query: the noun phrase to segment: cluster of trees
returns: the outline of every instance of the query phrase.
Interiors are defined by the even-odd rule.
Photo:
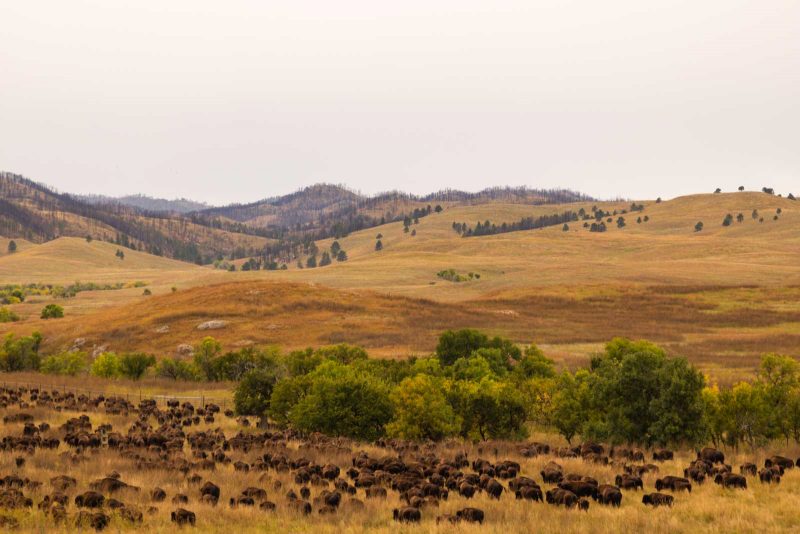
[[[566,211],[560,214],[546,215],[537,218],[531,217],[526,217],[518,221],[509,224],[504,222],[498,225],[488,220],[482,223],[479,221],[474,228],[470,227],[467,223],[461,223],[453,222],[452,229],[464,237],[492,235],[496,234],[545,228],[551,226],[562,225],[569,222],[579,220],[578,214],[571,211]]]
[[[800,443],[800,368],[793,358],[769,354],[763,358],[756,380],[724,389],[707,385],[704,375],[682,358],[670,358],[662,348],[645,341],[614,339],[583,370],[559,372],[535,345],[523,350],[504,338],[491,338],[475,330],[446,331],[440,339],[435,356],[398,361],[370,360],[362,349],[345,345],[278,354],[244,375],[236,390],[235,401],[238,413],[268,417],[274,422],[306,432],[317,432],[369,440],[384,436],[423,440],[457,436],[472,440],[525,438],[531,428],[554,429],[570,442],[578,437],[618,444],[692,446],[706,443],[756,446],[774,439],[793,439]]]
[[[462,282],[480,279],[480,274],[472,272],[470,272],[465,275],[460,274],[454,269],[447,269],[438,272],[437,277],[453,282]]]
[[[77,351],[69,351],[55,354],[42,359],[39,370],[44,374],[65,375],[74,376],[80,374],[88,373],[94,376],[113,379],[122,377],[137,380],[141,379],[150,368],[156,365],[156,359],[153,355],[137,352],[118,354],[111,352],[103,352],[90,361],[86,353]]]
[[[317,255],[319,254],[319,250],[315,243],[311,243],[309,247],[309,255],[306,261],[305,267],[308,268],[324,267],[332,264],[335,259],[338,262],[343,262],[348,260],[348,256],[345,250],[341,246],[338,240],[335,240],[331,245],[330,250],[323,251],[319,260],[317,260]],[[302,267],[302,263],[298,266]]]
[[[278,354],[264,365],[245,374],[236,390],[235,401],[238,413],[268,417],[280,425],[290,426],[304,432],[318,432],[369,440],[385,436],[415,439],[441,439],[452,435],[472,439],[517,439],[527,435],[530,416],[524,383],[534,378],[555,376],[553,365],[535,346],[523,351],[509,340],[489,337],[475,330],[447,331],[440,339],[435,356],[401,361],[370,359],[364,349],[343,345]]]
[[[72,298],[81,292],[90,291],[96,291],[119,290],[125,288],[137,288],[147,286],[144,282],[138,281],[126,284],[121,283],[107,284],[100,284],[89,282],[78,282],[66,286],[50,284],[11,284],[0,286],[0,304],[16,304],[25,301],[26,297],[34,295],[37,296],[51,296],[57,298]]]

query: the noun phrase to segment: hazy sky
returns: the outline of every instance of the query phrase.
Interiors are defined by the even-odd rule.
[[[0,169],[14,171],[69,192],[116,194],[138,192],[167,197],[184,196],[214,203],[253,200],[321,181],[343,183],[369,193],[390,189],[424,192],[450,187],[475,190],[492,185],[575,188],[600,197],[652,198],[722,188],[774,186],[778,191],[800,193],[800,0],[652,0],[396,1],[94,0],[0,0]]]

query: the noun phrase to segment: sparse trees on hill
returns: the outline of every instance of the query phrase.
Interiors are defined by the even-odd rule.
[[[703,230],[704,225],[702,221],[700,221],[694,226],[695,232],[699,232]]]
[[[315,255],[314,255],[307,257],[306,266],[308,268],[316,268],[317,266],[317,260]]]
[[[759,213],[757,209],[754,209],[752,212],[751,216],[753,220],[757,220],[759,217]]]
[[[739,185],[738,190],[741,192],[745,190],[745,187],[744,186],[740,186]]]
[[[17,245],[15,241],[14,240],[10,240],[7,247],[8,253],[15,253],[17,250]]]
[[[124,260],[125,256],[124,252],[121,249],[117,249],[115,256],[121,260]]]
[[[718,194],[722,192],[721,188],[716,188],[714,192],[716,194]]]
[[[92,236],[89,234],[87,234],[85,238],[85,239],[87,243],[91,243],[93,240]]]
[[[322,255],[319,265],[321,267],[323,267],[331,264],[332,262],[330,255],[326,250]]]
[[[341,247],[338,241],[334,241],[332,244],[330,249],[333,256],[336,256],[341,249]]]
[[[380,251],[383,249],[383,245],[381,240],[379,239],[378,239],[375,244],[375,249],[376,251]]]
[[[346,251],[342,250],[340,250],[337,255],[336,258],[337,262],[342,262],[347,261],[348,257]]]
[[[562,231],[565,232],[569,231],[569,225],[566,223],[565,223],[562,228]]]
[[[745,217],[744,216],[742,213],[739,213],[736,218],[737,218],[738,223],[742,223],[743,222]]]
[[[442,206],[438,204],[437,204],[434,209],[435,212],[437,213],[441,213],[443,210]]]
[[[722,225],[726,227],[731,225],[733,221],[733,217],[731,214],[727,214],[724,219]]]

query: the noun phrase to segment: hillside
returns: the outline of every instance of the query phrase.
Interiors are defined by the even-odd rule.
[[[241,257],[258,253],[271,241],[240,226],[231,231],[222,225],[204,225],[181,216],[142,211],[122,204],[91,204],[66,194],[58,193],[47,187],[11,173],[0,173],[0,235],[9,238],[24,238],[31,242],[42,243],[62,236],[81,237],[91,236],[93,239],[115,243],[126,248],[196,263],[208,263],[220,255]]]
[[[564,232],[561,226],[467,238],[452,229],[457,220],[473,226],[479,221],[506,222],[566,211],[628,210],[631,203],[580,203],[538,206],[501,203],[452,207],[419,219],[415,236],[404,232],[401,221],[354,233],[338,240],[350,259],[314,269],[292,267],[286,271],[225,272],[211,269],[148,266],[121,271],[107,243],[98,258],[81,250],[58,252],[64,256],[93,258],[74,266],[64,280],[152,280],[153,297],[143,297],[141,290],[82,294],[66,303],[67,319],[44,322],[35,318],[42,301],[18,309],[25,320],[5,330],[44,330],[50,348],[67,346],[78,336],[124,349],[139,348],[167,355],[180,343],[194,343],[209,333],[195,329],[200,322],[213,319],[228,320],[228,328],[209,332],[231,348],[243,343],[276,343],[289,347],[345,342],[367,346],[377,356],[396,357],[433,350],[440,329],[472,326],[508,336],[521,343],[539,342],[556,361],[576,366],[611,337],[620,335],[652,339],[693,360],[721,381],[749,375],[761,352],[776,351],[800,356],[800,267],[800,206],[794,201],[760,193],[687,196],[663,202],[643,201],[644,211],[625,214],[626,226],[609,225],[604,233],[589,232],[580,220]],[[46,244],[0,259],[0,279],[50,282],[59,274],[54,262]],[[466,277],[471,271],[481,277],[457,283],[436,275],[447,269]],[[169,334],[151,335],[157,324],[170,325]],[[376,234],[381,233],[384,249],[375,251]],[[318,241],[320,251],[329,248],[333,239]],[[727,228],[721,224],[729,212],[735,221]],[[751,218],[754,208],[764,217],[764,222]],[[700,233],[693,228],[698,221],[706,223]],[[740,223],[734,219],[741,212],[749,215]],[[80,240],[72,240],[70,246],[86,245]]]

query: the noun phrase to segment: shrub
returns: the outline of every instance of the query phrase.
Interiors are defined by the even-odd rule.
[[[52,355],[43,359],[40,366],[40,372],[47,374],[74,376],[87,370],[88,364],[88,359],[86,354],[82,352],[63,352],[58,354]]]
[[[43,309],[41,313],[41,319],[62,318],[64,317],[64,311],[62,307],[58,305],[54,304],[47,304]]]
[[[119,361],[119,370],[121,375],[132,380],[139,380],[145,373],[148,369],[156,364],[156,360],[155,356],[137,352],[123,354]]]
[[[0,323],[15,322],[19,320],[19,316],[12,311],[4,307],[0,307]]]
[[[105,378],[115,378],[121,375],[121,370],[120,359],[114,352],[105,352],[98,355],[92,363],[90,369],[90,373],[94,376]]]

